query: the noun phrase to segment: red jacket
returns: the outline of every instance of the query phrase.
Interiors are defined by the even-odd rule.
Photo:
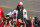
[[[1,21],[3,16],[4,19],[4,14],[2,8],[0,8],[0,19]]]
[[[3,26],[4,22],[3,21],[0,25],[0,27],[4,27],[4,24]]]
[[[32,25],[29,27],[34,27],[34,25]]]

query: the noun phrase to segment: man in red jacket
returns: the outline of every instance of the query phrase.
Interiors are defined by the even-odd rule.
[[[3,25],[3,21],[4,15],[2,8],[0,8],[0,25]]]
[[[4,14],[2,8],[0,8],[0,19],[1,21],[3,16],[4,19]]]

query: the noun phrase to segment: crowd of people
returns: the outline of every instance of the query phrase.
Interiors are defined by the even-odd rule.
[[[22,27],[40,27],[40,22],[37,17],[33,17],[31,18],[31,17],[29,17],[29,20],[26,20],[25,23],[21,21],[21,19],[20,19],[17,21],[17,19],[16,18],[14,18],[8,15],[6,15],[6,17],[3,19],[3,22],[1,24],[0,27],[3,26],[3,27],[17,27],[18,26],[18,27],[21,27],[21,25],[24,25]],[[17,25],[17,24],[19,24]],[[19,25],[19,26],[18,25]]]
[[[6,15],[4,17],[4,14],[2,8],[0,8],[0,27],[40,27],[40,19],[39,21],[38,17],[33,17],[29,16],[29,18],[28,18],[26,9],[24,9],[23,4],[22,2],[19,2],[17,6],[18,7],[14,9]],[[2,17],[3,17],[3,18],[2,19]]]

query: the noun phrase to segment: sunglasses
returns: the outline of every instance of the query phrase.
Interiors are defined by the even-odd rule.
[[[19,5],[18,5],[18,7],[23,7]]]

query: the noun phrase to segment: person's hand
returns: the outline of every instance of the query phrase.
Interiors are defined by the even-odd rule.
[[[24,24],[26,23],[24,22],[23,22]]]
[[[30,18],[31,20],[31,15]]]
[[[32,20],[31,16],[29,16],[29,19]]]
[[[29,16],[29,19],[31,19],[31,16]]]
[[[3,20],[2,21],[3,23]]]
[[[8,19],[9,19],[9,17],[5,18]]]
[[[36,18],[32,17],[33,20]]]
[[[11,15],[8,16],[11,17]]]

